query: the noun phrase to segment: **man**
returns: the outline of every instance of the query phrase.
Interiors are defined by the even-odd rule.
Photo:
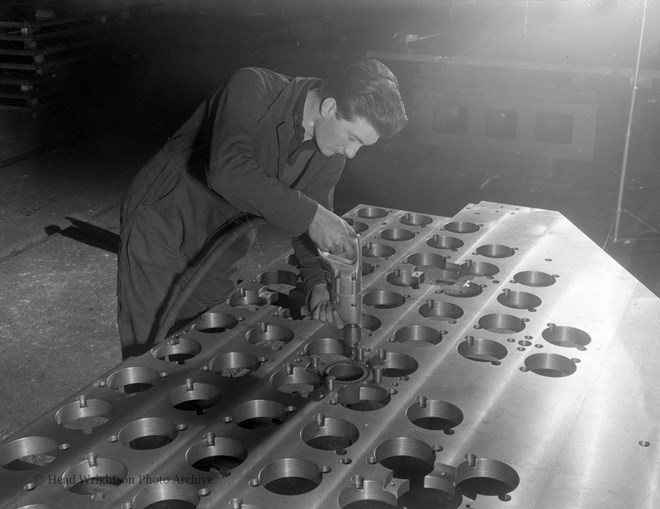
[[[352,65],[327,83],[315,78],[290,78],[263,68],[240,68],[225,86],[206,100],[151,161],[138,173],[128,190],[121,207],[121,242],[118,264],[118,323],[123,356],[139,355],[151,347],[174,294],[209,249],[210,240],[224,234],[235,221],[256,215],[291,234],[309,309],[316,320],[337,323],[338,318],[331,306],[327,284],[316,254],[316,247],[350,258],[355,256],[350,240],[351,230],[347,223],[332,212],[333,190],[341,175],[346,158],[353,158],[361,147],[395,135],[408,122],[395,77],[387,67],[375,59]],[[237,266],[252,244],[253,235],[245,235],[231,244],[206,273],[177,314],[178,323],[186,322],[225,299],[235,286]]]

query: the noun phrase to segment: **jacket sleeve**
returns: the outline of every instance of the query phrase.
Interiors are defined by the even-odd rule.
[[[316,201],[302,192],[291,188],[277,179],[277,150],[272,151],[275,155],[271,168],[262,168],[255,159],[257,134],[260,120],[273,102],[278,91],[271,79],[258,69],[246,68],[237,71],[225,88],[220,100],[213,128],[207,179],[209,187],[238,209],[262,216],[270,223],[294,235],[299,235],[307,230],[317,209]],[[275,132],[272,141],[277,142]]]

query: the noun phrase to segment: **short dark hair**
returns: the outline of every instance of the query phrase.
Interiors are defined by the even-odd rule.
[[[325,96],[335,98],[337,106],[337,116],[346,120],[351,121],[358,117],[365,119],[376,131],[381,138],[390,138],[406,126],[407,120],[405,109],[398,87],[398,81],[389,68],[376,59],[370,59],[365,61],[351,64],[328,80]]]

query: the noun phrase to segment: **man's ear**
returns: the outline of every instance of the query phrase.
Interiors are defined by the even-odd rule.
[[[334,98],[328,97],[323,100],[321,104],[321,115],[325,118],[332,117],[330,116],[335,116],[336,112],[336,102]]]

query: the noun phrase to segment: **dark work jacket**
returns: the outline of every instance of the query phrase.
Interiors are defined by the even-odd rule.
[[[149,295],[162,306],[173,284],[201,254],[208,239],[215,231],[243,213],[255,214],[296,237],[306,233],[319,204],[332,210],[334,187],[340,178],[345,162],[345,155],[326,157],[316,150],[303,172],[290,182],[284,181],[284,172],[295,126],[293,114],[297,99],[311,87],[322,83],[316,78],[291,78],[261,68],[244,68],[236,72],[225,87],[205,101],[159,152],[138,174],[129,188],[121,207],[121,242],[118,283],[120,336],[122,345],[145,344],[151,341],[145,325],[136,322],[158,321],[158,309],[142,310],[145,293],[139,286],[148,286]],[[296,256],[303,266],[307,265],[313,269],[302,272],[306,287],[324,281],[308,239],[295,239]],[[145,270],[159,275],[160,284],[145,277]]]

